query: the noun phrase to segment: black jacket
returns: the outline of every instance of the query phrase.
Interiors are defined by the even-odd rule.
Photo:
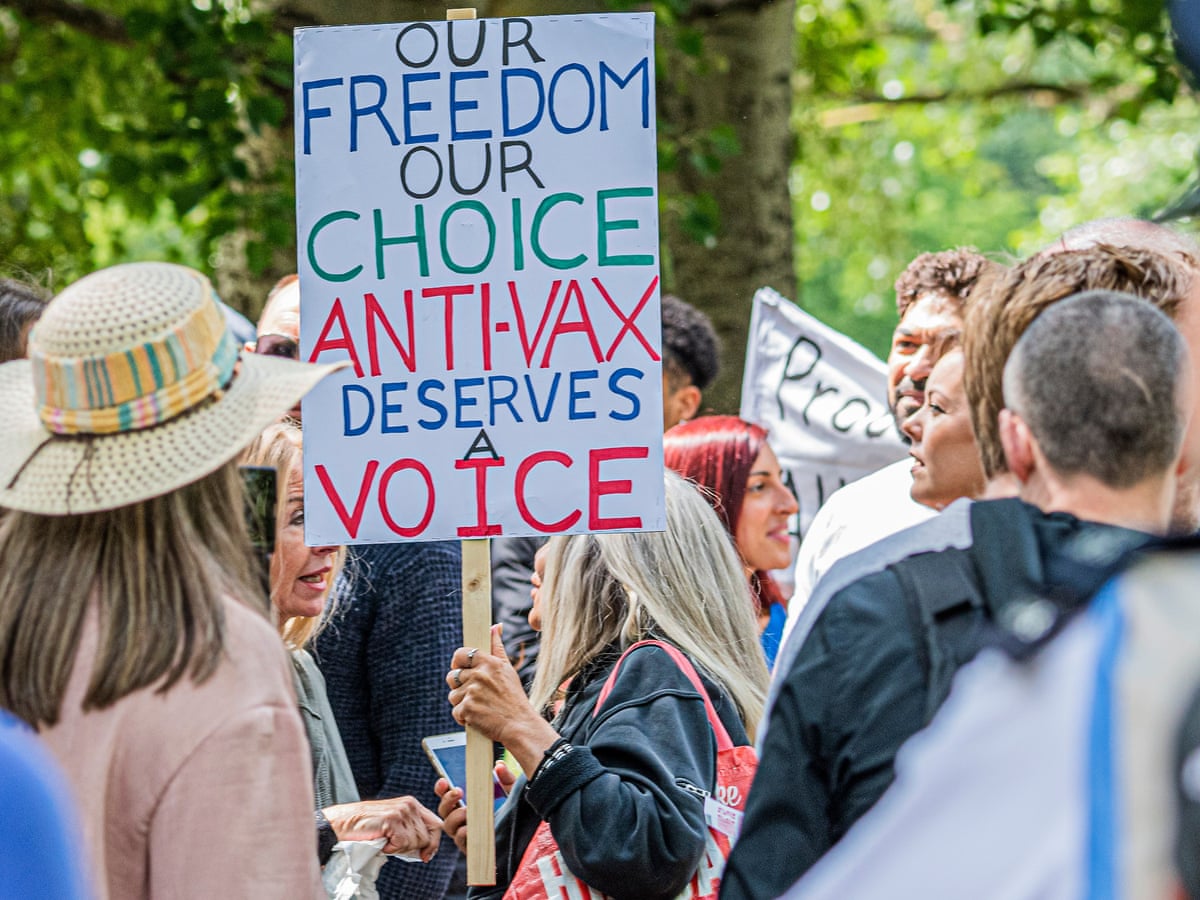
[[[529,782],[522,778],[497,819],[497,886],[469,890],[471,900],[502,897],[536,828],[545,818],[571,871],[593,888],[620,900],[673,900],[695,872],[706,843],[703,795],[715,786],[716,744],[699,694],[669,656],[656,646],[635,649],[621,666],[615,685],[597,717],[592,718],[597,696],[620,652],[610,648],[574,680],[554,726],[573,746],[568,761],[558,761]],[[701,674],[711,699],[735,746],[749,742],[733,701]]]
[[[1147,535],[1084,521],[1062,513],[1046,514],[1016,499],[974,503],[971,510],[972,545],[905,559],[862,578],[834,594],[784,678],[774,705],[740,837],[732,852],[721,886],[721,899],[775,898],[793,884],[877,801],[894,779],[894,757],[902,744],[926,724],[949,690],[949,676],[996,636],[989,624],[1011,618],[1011,611],[1034,596],[1056,597],[1058,586],[1078,577],[1079,560],[1097,547],[1149,540]],[[939,677],[930,678],[928,637],[913,616],[913,598],[905,596],[906,575],[919,566],[926,573],[931,559],[958,571],[965,556],[982,597],[981,626],[959,630],[956,658]]]

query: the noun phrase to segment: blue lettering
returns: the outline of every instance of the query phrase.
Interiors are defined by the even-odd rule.
[[[613,393],[625,398],[630,401],[630,411],[626,413],[618,413],[615,409],[609,412],[609,417],[619,421],[629,421],[637,418],[640,411],[640,399],[636,394],[623,388],[620,384],[621,379],[628,377],[636,378],[640,381],[645,375],[642,371],[628,367],[615,370],[609,377],[609,390]]]
[[[459,428],[483,428],[483,421],[479,419],[463,419],[464,408],[478,406],[478,398],[465,396],[464,389],[482,386],[484,382],[484,378],[468,378],[464,379],[454,379],[456,412],[455,425]]]
[[[442,381],[435,379],[429,379],[421,382],[418,388],[418,402],[423,406],[432,411],[439,417],[435,420],[419,419],[417,424],[427,430],[435,430],[443,426],[448,421],[448,412],[445,405],[429,396],[429,392],[435,390],[442,392],[447,388]]]
[[[407,390],[407,382],[384,382],[381,388],[381,433],[385,434],[402,433],[408,433],[408,426],[403,424],[391,424],[390,417],[393,413],[399,415],[402,411],[402,403],[390,401],[391,394],[397,392],[403,392]]]
[[[373,420],[374,412],[374,399],[366,388],[356,384],[348,384],[343,386],[342,393],[344,436],[358,436],[367,432]],[[367,405],[365,418],[360,426],[356,427],[352,426],[351,402],[350,397],[352,392],[359,394],[365,398]]]
[[[378,75],[361,75],[352,77],[350,83],[350,114],[351,118],[350,151],[355,153],[358,148],[358,119],[368,115],[377,116],[387,134],[392,146],[396,146],[401,143],[384,114],[382,109],[387,93],[386,81]],[[377,99],[373,105],[360,107],[358,104],[357,89],[360,84],[373,84],[378,90]]]
[[[430,101],[412,101],[410,91],[410,85],[416,82],[440,80],[440,72],[425,72],[421,73],[405,73],[402,78],[403,94],[405,144],[438,142],[439,137],[436,132],[420,134],[414,134],[411,113],[432,110],[432,105]]]
[[[574,371],[570,373],[570,382],[568,416],[570,420],[592,419],[596,418],[596,413],[591,410],[578,410],[577,401],[591,398],[591,392],[579,387],[578,382],[586,380],[595,380],[598,376],[598,370],[592,370]]]
[[[534,70],[526,68],[505,69],[501,73],[501,101],[503,136],[508,137],[519,136],[533,131],[539,123],[543,114],[545,105],[545,92],[540,74]],[[513,125],[510,116],[510,92],[509,81],[513,78],[524,78],[532,81],[536,89],[537,104],[535,113],[522,125]]]
[[[600,65],[600,105],[601,109],[600,130],[605,131],[609,129],[607,110],[607,82],[610,78],[617,85],[618,89],[625,89],[636,74],[641,73],[641,93],[642,129],[649,128],[649,84],[648,59],[644,58],[633,67],[623,80],[601,60]]]
[[[302,86],[303,122],[303,155],[311,155],[311,136],[310,123],[312,119],[331,117],[333,113],[329,107],[310,107],[310,91],[335,86],[341,86],[344,82],[344,78],[335,79],[325,79],[309,82],[304,82]]]
[[[595,106],[595,88],[590,74],[582,64],[574,63],[563,66],[557,71],[551,80],[549,91],[549,113],[551,121],[558,132],[564,134],[570,134],[580,132],[589,125],[593,117]],[[579,126],[571,127],[564,126],[555,115],[555,90],[562,76],[569,71],[577,71],[582,74],[587,90],[588,101],[586,114]]]
[[[457,87],[459,82],[489,77],[487,71],[462,71],[450,73],[450,104],[451,141],[470,140],[485,140],[492,137],[492,131],[488,129],[471,131],[458,131],[458,112],[479,109],[479,100],[457,100]]]
[[[489,384],[490,404],[490,413],[489,417],[491,426],[496,426],[496,408],[503,405],[508,407],[515,423],[522,423],[523,419],[512,402],[518,392],[518,384],[515,378],[508,376],[491,376],[488,380]],[[502,384],[508,389],[504,395],[499,394],[497,388]]]
[[[537,395],[530,374],[523,375],[536,421],[544,423],[549,419],[561,374],[560,372],[555,372],[552,379],[549,392],[544,409],[539,409]]]

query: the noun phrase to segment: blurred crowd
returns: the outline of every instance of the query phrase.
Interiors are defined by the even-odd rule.
[[[462,646],[462,555],[457,541],[311,546],[307,543],[301,396],[343,365],[300,361],[300,280],[280,280],[254,326],[223,305],[202,272],[165,262],[128,263],[91,273],[50,298],[32,285],[0,280],[0,653],[1,895],[16,897],[662,898],[1160,898],[1200,896],[1200,560],[1194,545],[1200,514],[1200,246],[1181,233],[1143,220],[1113,219],[1084,223],[1025,260],[957,248],[921,254],[895,280],[898,319],[887,363],[887,401],[910,455],[833,493],[793,550],[795,500],[766,429],[736,416],[707,414],[702,395],[718,371],[719,343],[707,317],[675,296],[661,298],[665,531],[498,538],[491,542],[493,628],[489,646]],[[430,739],[475,728],[496,745],[495,885],[466,886],[466,787],[430,763]],[[269,473],[259,518],[246,514],[250,474]]]

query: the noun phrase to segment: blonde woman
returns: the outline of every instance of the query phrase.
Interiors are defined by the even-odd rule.
[[[295,710],[288,663],[254,584],[235,455],[334,367],[240,355],[209,282],[195,270],[163,263],[137,263],[102,270],[77,281],[51,301],[29,337],[29,358],[0,365],[0,403],[6,415],[0,434],[0,505],[9,510],[0,523],[0,704],[36,729],[63,768],[79,806],[85,846],[62,848],[86,856],[96,897],[126,900],[155,897],[290,898],[321,896],[312,843],[312,796],[304,734]]]
[[[667,532],[584,535],[552,538],[531,620],[541,620],[542,644],[537,673],[528,699],[494,629],[491,649],[460,648],[454,655],[448,680],[455,718],[505,745],[530,779],[520,779],[497,821],[497,886],[472,890],[471,898],[501,897],[517,873],[518,864],[539,825],[545,819],[572,873],[593,889],[617,898],[675,898],[695,873],[707,846],[703,796],[714,789],[715,745],[702,697],[666,651],[654,645],[636,649],[622,662],[610,695],[594,717],[601,688],[622,651],[644,638],[655,638],[682,650],[700,673],[707,692],[734,744],[749,743],[762,714],[767,678],[742,566],[723,526],[699,491],[674,473],[665,474]],[[456,807],[462,792],[440,785],[445,830],[465,849],[466,810]],[[563,701],[552,722],[543,714]]]
[[[327,604],[331,588],[344,562],[345,547],[305,545],[301,430],[292,423],[273,424],[243,453],[242,464],[275,468],[277,472],[276,539],[270,567],[270,599],[278,629],[291,654],[295,688],[310,747],[317,814],[319,861],[324,865],[338,840],[369,840],[386,836],[385,853],[416,853],[426,862],[437,853],[441,821],[412,797],[401,797],[361,802],[327,695],[325,680],[307,648],[328,616]]]

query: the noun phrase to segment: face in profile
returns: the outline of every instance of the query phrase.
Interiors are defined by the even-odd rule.
[[[789,519],[799,509],[795,497],[783,481],[781,468],[776,456],[769,446],[764,446],[752,465],[734,536],[736,546],[747,566],[753,570],[773,570],[787,567],[791,561]]]
[[[964,363],[962,351],[956,350],[944,356],[934,367],[927,381],[924,404],[901,426],[912,443],[910,454],[913,460],[911,497],[919,503],[940,510],[958,498],[979,496],[983,491],[985,479],[962,382]]]
[[[542,626],[541,603],[541,591],[549,548],[549,544],[543,544],[535,554],[533,571],[530,576],[532,605],[528,617],[528,622],[535,631],[541,631]]]
[[[305,544],[304,527],[304,495],[302,470],[297,466],[289,473],[283,498],[283,514],[278,524],[275,549],[271,562],[272,599],[281,623],[292,617],[315,617],[321,614],[331,582],[337,548],[332,546],[310,548]]]
[[[898,427],[923,405],[927,378],[947,342],[961,331],[962,324],[957,305],[946,299],[932,294],[924,294],[909,306],[893,334],[892,346],[887,360],[888,376],[888,400]]]

